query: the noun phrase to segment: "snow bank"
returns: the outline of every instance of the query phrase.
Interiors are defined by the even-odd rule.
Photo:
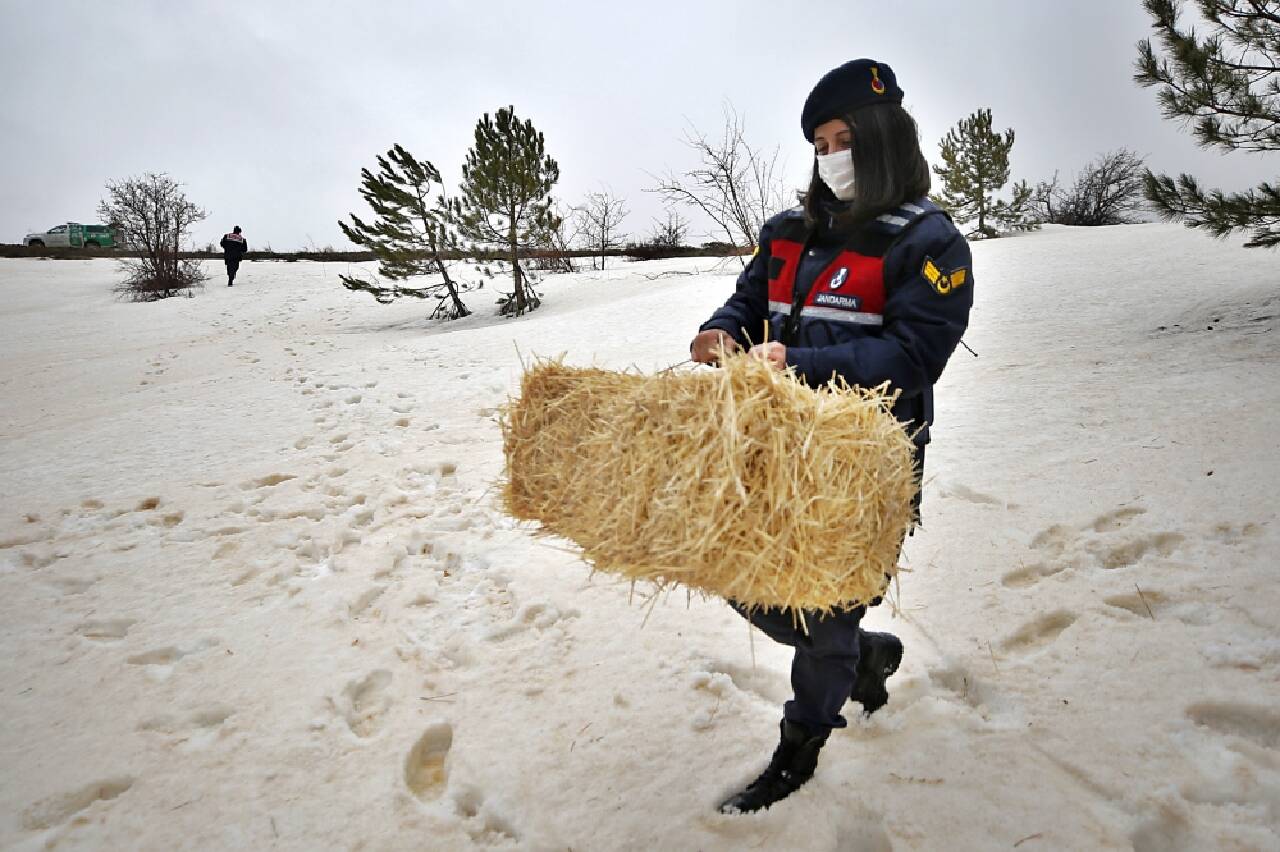
[[[714,804],[761,768],[774,742],[789,658],[718,602],[673,596],[648,609],[564,551],[534,540],[493,508],[502,452],[493,414],[519,375],[518,353],[565,354],[570,363],[657,369],[683,360],[696,325],[732,290],[733,269],[704,260],[635,264],[548,280],[545,309],[513,322],[481,315],[453,324],[426,323],[421,304],[382,306],[341,289],[338,264],[245,264],[233,290],[212,282],[198,298],[138,306],[111,300],[111,262],[0,260],[0,478],[5,496],[0,524],[0,846],[12,848],[435,848],[592,849],[1275,848],[1280,842],[1280,695],[1276,411],[1280,409],[1273,257],[1163,224],[1086,230],[1061,228],[975,246],[976,301],[971,330],[940,385],[922,529],[907,545],[900,617],[881,606],[867,623],[902,634],[908,650],[886,709],[833,735],[814,781],[786,803],[755,817],[720,817]]]

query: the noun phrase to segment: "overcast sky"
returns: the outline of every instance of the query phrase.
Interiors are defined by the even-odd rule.
[[[93,222],[104,182],[147,171],[168,171],[211,216],[193,234],[198,243],[213,241],[238,222],[254,247],[349,246],[335,222],[350,211],[362,212],[358,171],[396,141],[437,165],[454,187],[478,117],[509,104],[546,134],[547,149],[562,167],[556,196],[571,204],[603,185],[625,198],[632,212],[622,227],[643,236],[663,211],[648,174],[687,167],[694,161],[679,141],[686,122],[714,131],[727,99],[744,115],[754,145],[781,146],[791,184],[805,183],[812,157],[799,128],[800,105],[819,76],[848,59],[866,56],[890,63],[906,93],[905,104],[920,124],[925,155],[936,163],[938,141],[953,124],[979,107],[991,107],[997,128],[1014,127],[1013,177],[1040,181],[1058,169],[1068,176],[1098,152],[1123,146],[1136,150],[1157,170],[1194,172],[1210,186],[1241,190],[1275,174],[1276,167],[1255,155],[1204,152],[1175,124],[1160,119],[1154,92],[1131,82],[1136,42],[1151,32],[1139,0],[1074,0],[1063,4],[1014,0],[842,0],[838,2],[509,2],[498,0],[343,3],[275,0],[269,3],[0,0],[0,243],[67,221]]]

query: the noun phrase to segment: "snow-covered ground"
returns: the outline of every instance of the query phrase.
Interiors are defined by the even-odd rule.
[[[706,260],[635,264],[546,281],[546,307],[516,322],[494,318],[488,289],[470,300],[484,315],[449,325],[426,322],[420,302],[383,306],[338,285],[339,264],[246,263],[233,290],[214,279],[196,299],[132,305],[112,300],[112,262],[0,260],[0,845],[7,848],[688,849],[1275,849],[1280,847],[1280,536],[1275,489],[1280,477],[1280,302],[1274,254],[1216,242],[1174,225],[1060,229],[975,245],[976,301],[970,332],[940,385],[922,531],[907,543],[899,617],[881,606],[866,623],[902,634],[908,652],[885,710],[832,735],[814,782],[763,815],[721,817],[714,805],[762,767],[775,743],[789,657],[715,600],[663,599],[650,613],[621,586],[502,517],[493,500],[502,460],[494,413],[519,376],[519,355],[567,353],[570,362],[655,369],[683,360],[696,325],[731,291],[733,270]]]

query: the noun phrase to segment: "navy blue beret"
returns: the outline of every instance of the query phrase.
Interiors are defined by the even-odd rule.
[[[895,74],[887,64],[864,58],[850,61],[829,72],[822,77],[806,99],[802,112],[801,123],[805,138],[812,143],[815,129],[826,121],[846,115],[860,107],[877,103],[902,103],[904,93],[897,83]]]

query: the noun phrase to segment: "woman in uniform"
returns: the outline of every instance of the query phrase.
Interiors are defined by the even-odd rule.
[[[915,441],[917,474],[921,475],[933,412],[933,388],[966,328],[974,290],[969,247],[945,213],[927,199],[931,181],[914,120],[902,107],[903,92],[887,63],[858,58],[831,71],[820,80],[803,105],[800,125],[816,156],[811,181],[799,207],[775,215],[761,228],[757,252],[737,281],[735,293],[705,322],[691,343],[692,359],[714,365],[723,354],[746,351],[816,387],[838,376],[853,386],[874,387],[886,381],[899,393],[893,412]],[[807,611],[801,628],[788,610],[748,609],[734,602],[734,607],[774,640],[794,647],[791,675],[793,698],[784,706],[780,741],[764,773],[720,805],[724,813],[748,812],[766,808],[794,792],[813,775],[821,749],[832,729],[846,726],[841,709],[852,698],[869,715],[888,702],[886,679],[898,669],[904,648],[896,636],[865,632],[859,627],[866,606],[854,604],[825,616]]]

